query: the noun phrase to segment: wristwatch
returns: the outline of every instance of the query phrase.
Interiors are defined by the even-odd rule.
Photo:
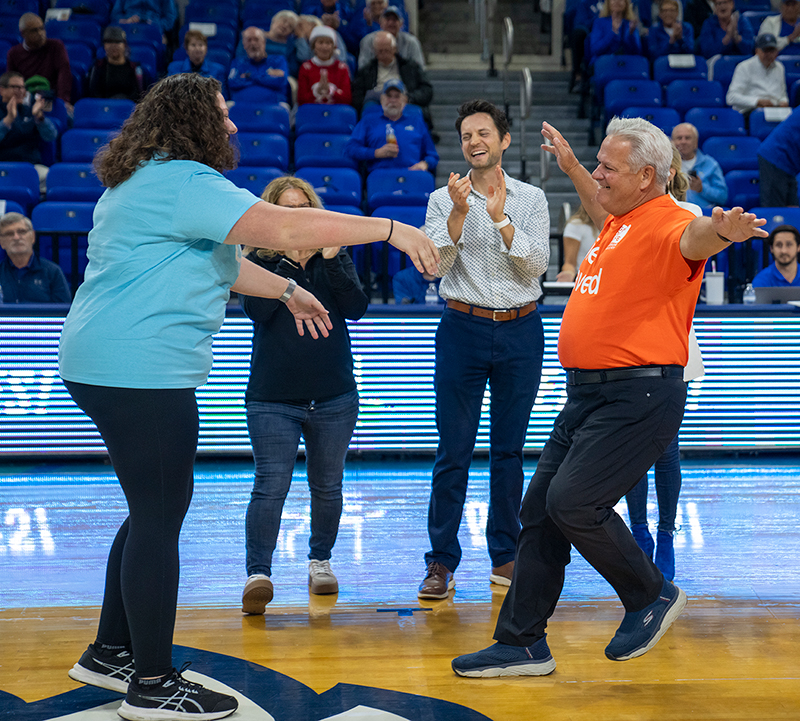
[[[286,303],[290,298],[295,290],[297,286],[297,282],[293,279],[289,279],[289,283],[286,289],[283,293],[278,300],[283,303]]]
[[[505,219],[499,222],[493,222],[493,227],[499,230],[511,224],[512,222],[510,216],[506,215]]]

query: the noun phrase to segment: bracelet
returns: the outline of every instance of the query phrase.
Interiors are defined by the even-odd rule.
[[[280,302],[285,303],[290,299],[295,290],[297,286],[297,282],[293,279],[290,278],[286,289],[283,293],[278,299]]]
[[[393,219],[390,218],[390,231],[388,236],[385,240],[384,242],[388,242],[391,238],[393,233],[393,227],[394,223]]]
[[[505,219],[499,222],[493,222],[493,227],[499,230],[513,223],[510,217],[506,215]]]
[[[733,241],[724,237],[718,233],[717,232],[717,236],[722,240],[727,243],[733,243]]]

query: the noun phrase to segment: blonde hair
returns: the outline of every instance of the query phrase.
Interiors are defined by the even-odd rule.
[[[670,169],[675,171],[674,176],[669,181],[667,185],[667,192],[671,193],[677,200],[682,202],[686,200],[687,192],[689,188],[689,179],[682,170],[682,158],[677,148],[673,148],[673,157]]]
[[[623,15],[625,20],[632,21],[636,20],[636,13],[633,7],[631,0],[624,0],[626,4],[626,9]],[[608,17],[611,15],[610,6],[610,0],[605,0],[602,8],[599,13],[599,17]]]
[[[596,235],[599,232],[593,221],[582,204],[580,204],[575,212],[571,215],[566,223],[575,222],[591,226]]]
[[[275,22],[284,18],[291,20],[293,27],[297,25],[299,18],[298,14],[293,11],[286,9],[279,11],[272,17],[271,21],[270,26]]]
[[[277,205],[280,198],[287,190],[296,189],[301,191],[307,198],[312,208],[323,209],[324,205],[312,186],[306,180],[293,176],[287,175],[272,180],[266,187],[261,195],[261,199],[271,204]],[[285,251],[265,248],[257,249],[257,255],[262,258],[272,258],[278,255],[285,255]],[[246,255],[252,252],[255,248],[246,245],[244,251]],[[314,252],[319,252],[320,248]]]

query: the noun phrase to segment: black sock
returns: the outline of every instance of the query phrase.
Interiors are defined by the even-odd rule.
[[[130,651],[130,647],[123,645],[110,645],[102,643],[96,641],[92,646],[95,651],[100,655],[105,656],[113,656],[122,651]]]

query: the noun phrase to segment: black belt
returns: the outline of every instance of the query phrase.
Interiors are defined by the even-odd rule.
[[[679,378],[683,379],[684,373],[684,368],[677,365],[668,365],[664,366],[648,366],[617,368],[594,370],[574,370],[567,369],[567,385],[580,385],[633,379],[646,377]]]

